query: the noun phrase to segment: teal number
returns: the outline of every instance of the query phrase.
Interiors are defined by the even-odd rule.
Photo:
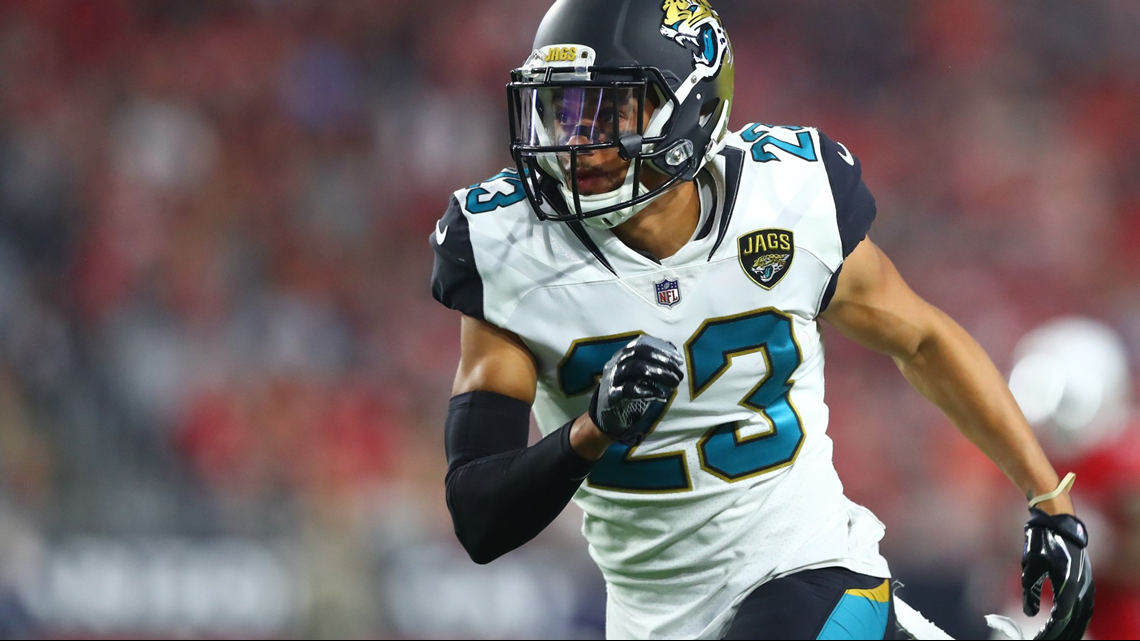
[[[692,489],[687,463],[684,452],[674,452],[635,457],[636,447],[620,444],[614,444],[607,449],[587,479],[589,485],[596,488],[638,493],[664,493],[688,491]],[[668,410],[668,404],[662,414]]]
[[[687,379],[691,398],[695,400],[729,369],[734,357],[758,353],[762,354],[767,365],[763,379],[740,401],[740,405],[762,415],[772,428],[760,435],[741,436],[736,423],[723,424],[710,429],[698,442],[698,452],[703,470],[725,481],[732,482],[772,471],[791,464],[797,457],[804,440],[803,423],[788,396],[794,383],[791,377],[802,361],[802,353],[794,338],[790,316],[771,308],[706,320],[685,345],[685,357],[688,364]],[[591,487],[628,492],[674,492],[692,490],[692,485],[684,452],[669,452],[637,457],[635,447],[615,443],[608,449],[587,480]],[[629,333],[574,341],[558,368],[559,387],[566,396],[576,396],[593,391],[608,359],[642,332]],[[655,420],[650,432],[657,427],[676,395],[675,390],[668,403]]]
[[[468,211],[473,214],[487,213],[496,209],[512,205],[522,200],[526,197],[521,180],[515,172],[502,172],[481,184],[486,184],[495,180],[501,179],[514,190],[509,193],[492,193],[482,186],[475,186],[468,192],[465,204]]]
[[[684,491],[692,489],[684,452],[661,453],[648,456],[636,456],[637,447],[615,444],[609,447],[588,478],[589,486],[627,492],[654,493]],[[640,331],[624,334],[575,341],[558,367],[559,386],[565,395],[574,396],[593,391],[605,365],[612,355],[642,333]],[[652,431],[671,404],[677,392],[674,391],[666,405],[654,420]]]
[[[739,436],[737,425],[730,423],[713,428],[701,439],[698,448],[702,469],[726,481],[736,481],[780,468],[794,461],[804,440],[802,421],[789,399],[793,373],[803,360],[794,338],[790,318],[772,309],[707,320],[685,345],[690,395],[694,400],[703,393],[729,368],[734,357],[758,352],[763,354],[767,365],[764,378],[740,401],[740,405],[765,416],[772,429],[764,434],[747,437]]]
[[[766,131],[771,126],[762,124],[755,124],[743,131],[741,136],[744,141],[754,143],[751,148],[752,156],[755,161],[760,162],[779,161],[778,157],[773,153],[765,151],[764,147],[769,146],[775,147],[792,154],[807,161],[815,161],[819,159],[810,132],[802,131],[796,134],[797,143],[792,143],[776,138]],[[785,128],[796,130],[801,128]]]

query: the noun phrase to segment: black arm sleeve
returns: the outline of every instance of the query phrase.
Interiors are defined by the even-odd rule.
[[[570,422],[530,447],[526,447],[530,408],[525,402],[495,393],[476,391],[453,397],[450,402],[446,428],[446,446],[449,464],[446,480],[446,499],[457,537],[475,562],[485,564],[531,540],[562,511],[595,464],[574,453],[570,443]]]

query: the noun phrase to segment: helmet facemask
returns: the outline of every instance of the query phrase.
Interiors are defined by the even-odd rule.
[[[550,56],[539,51],[530,59],[535,63],[514,71],[508,90],[511,116],[512,153],[530,201],[541,220],[580,221],[595,227],[612,227],[623,223],[694,171],[700,161],[688,140],[677,141],[666,149],[661,144],[668,136],[677,100],[658,70],[644,67],[587,67],[591,53],[583,47],[582,56],[562,65],[545,63]]]

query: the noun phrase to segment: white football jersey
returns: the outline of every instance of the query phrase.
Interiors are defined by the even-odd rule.
[[[687,368],[684,380],[644,442],[636,447],[613,444],[574,497],[585,513],[583,532],[608,585],[607,637],[614,638],[714,638],[723,633],[741,599],[759,583],[799,570],[835,565],[878,577],[889,577],[887,564],[877,551],[884,527],[870,512],[847,499],[834,469],[824,393],[824,357],[817,317],[829,298],[843,260],[866,233],[875,214],[873,199],[861,180],[859,163],[847,150],[813,129],[755,124],[729,137],[724,150],[707,166],[705,200],[716,199],[695,236],[675,255],[659,262],[626,246],[608,230],[537,220],[513,169],[459,192],[432,238],[438,256],[432,291],[442,303],[519,335],[536,357],[540,384],[533,410],[542,433],[550,433],[585,412],[603,366],[614,352],[642,332],[672,342],[682,350]]]

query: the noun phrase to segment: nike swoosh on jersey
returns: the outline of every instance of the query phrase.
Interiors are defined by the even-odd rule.
[[[438,245],[444,244],[448,230],[447,226],[441,229],[437,220],[436,233],[436,241]]]
[[[852,156],[845,146],[841,143],[835,143],[840,147],[840,151],[837,152],[846,163],[854,167],[854,160]]]

